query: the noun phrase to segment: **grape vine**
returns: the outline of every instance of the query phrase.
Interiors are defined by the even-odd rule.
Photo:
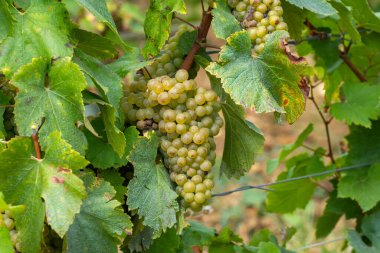
[[[218,252],[273,253],[306,251],[317,247],[324,252],[380,252],[380,191],[378,187],[380,179],[380,47],[380,29],[379,6],[372,0],[320,0],[310,1],[278,0],[142,1],[90,0],[41,1],[0,0],[0,253],[17,253],[60,252],[64,253],[171,252],[187,253]],[[216,229],[210,227],[219,216],[224,224],[235,224],[243,234],[238,235],[228,226]],[[293,141],[287,135],[306,123],[304,130]]]

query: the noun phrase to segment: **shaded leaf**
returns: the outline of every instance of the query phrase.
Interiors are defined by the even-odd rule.
[[[140,137],[128,157],[129,161],[134,165],[134,178],[128,183],[128,196],[127,203],[130,210],[137,210],[140,217],[144,219],[143,224],[150,227],[154,230],[154,234],[153,238],[157,238],[161,232],[169,228],[173,227],[176,222],[176,212],[180,209],[176,200],[177,195],[171,187],[170,179],[166,170],[162,164],[156,164],[155,162],[159,140],[157,136],[153,133],[152,133],[146,137]]]
[[[232,34],[236,32],[242,30],[238,21],[232,14],[230,9],[227,5],[226,1],[221,0],[217,0],[214,4],[216,6],[212,10],[213,19],[211,24],[214,32],[217,38],[226,39]]]
[[[369,5],[368,1],[366,0],[341,0],[346,6],[350,6],[353,17],[357,20],[358,24],[358,26],[376,31],[376,32],[380,32],[380,18],[375,15],[375,14]]]
[[[128,215],[125,214],[118,201],[113,199],[116,193],[113,187],[107,182],[88,173],[86,173],[81,176],[85,184],[88,197],[84,201],[79,214],[76,215],[74,222],[71,226],[67,234],[67,253],[79,252],[86,253],[118,253],[118,246],[121,242],[121,237],[126,229],[132,229],[132,224]]]

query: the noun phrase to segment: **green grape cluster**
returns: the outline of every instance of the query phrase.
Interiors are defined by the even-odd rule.
[[[242,26],[249,32],[250,38],[256,54],[259,54],[263,51],[266,40],[267,41],[269,34],[277,30],[288,30],[287,24],[283,20],[283,11],[280,0],[228,0],[228,4],[233,10],[233,15],[240,21]]]
[[[4,197],[1,192],[0,195],[0,227],[6,227],[9,232],[9,233],[15,252],[21,252],[20,247],[21,249],[20,244],[18,236],[18,233],[15,225],[15,221],[13,217],[13,214],[12,209],[16,208],[18,207],[7,206],[3,199]],[[1,244],[0,247],[1,249]]]
[[[135,124],[139,130],[145,131],[153,129],[158,131],[160,138],[160,149],[163,154],[166,167],[170,169],[170,178],[177,185],[176,191],[183,199],[183,205],[199,212],[211,197],[211,190],[213,186],[213,178],[210,171],[214,164],[216,156],[215,151],[216,146],[213,137],[217,135],[223,124],[223,119],[219,116],[220,106],[217,95],[214,91],[199,87],[193,79],[189,79],[187,70],[179,69],[173,78],[166,75],[151,79],[147,82],[145,91],[140,94],[131,93],[127,97],[126,102],[129,106],[123,106],[126,116],[131,124]]]
[[[8,140],[12,138],[17,135],[18,135],[17,127],[15,121],[14,108],[12,107],[6,107],[3,116],[3,120],[4,126],[6,133],[6,139]],[[6,86],[5,83],[0,87],[0,92],[7,96],[11,97],[9,105],[14,105],[15,103],[14,97],[16,96],[16,88],[10,84],[6,84]]]

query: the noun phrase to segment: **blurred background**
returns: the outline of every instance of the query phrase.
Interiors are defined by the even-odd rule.
[[[222,197],[215,197],[204,213],[190,218],[201,222],[218,230],[227,225],[248,242],[254,232],[267,227],[280,239],[285,236],[286,227],[293,227],[297,229],[297,233],[290,241],[287,248],[299,252],[320,253],[347,252],[342,250],[344,242],[346,228],[355,226],[351,222],[341,219],[334,231],[322,241],[337,240],[326,245],[308,248],[304,246],[316,243],[315,230],[316,219],[323,213],[326,200],[326,195],[324,190],[317,191],[312,202],[303,210],[298,210],[292,214],[280,215],[268,213],[265,209],[266,192],[258,190],[250,190]],[[238,180],[232,180],[216,177],[215,193],[233,189],[240,186],[257,184],[275,181],[277,175],[283,170],[281,166],[273,174],[268,174],[266,170],[266,161],[277,156],[283,146],[294,142],[297,137],[306,127],[310,123],[314,124],[314,130],[306,142],[307,146],[327,148],[324,126],[314,106],[308,100],[305,112],[297,122],[292,125],[278,123],[272,114],[257,114],[253,111],[247,110],[247,118],[257,126],[264,133],[265,139],[264,149],[257,159],[249,174]],[[108,7],[122,36],[128,43],[141,48],[145,39],[143,27],[145,12],[149,5],[149,0],[131,1],[107,0]],[[80,28],[107,36],[112,36],[105,25],[97,21],[93,15],[76,4],[74,0],[64,0],[73,20],[79,24]],[[344,137],[348,132],[347,127],[339,122],[333,121],[331,127],[332,144],[336,155],[340,155]],[[189,15],[181,15],[181,17],[195,25],[199,24],[201,13],[200,0],[186,0]],[[220,159],[223,149],[224,135],[222,131],[217,138],[217,153]],[[209,86],[208,78],[202,69],[196,78],[199,84]],[[323,103],[323,85],[319,85],[315,92],[315,96],[321,106]],[[215,38],[211,30],[208,39],[211,44],[221,46],[224,42]],[[380,12],[380,0],[369,0],[370,5],[375,11]],[[172,28],[173,33],[183,23],[174,18]],[[300,152],[310,152],[301,148]],[[219,174],[215,168],[215,175]],[[215,60],[217,55],[213,55]]]

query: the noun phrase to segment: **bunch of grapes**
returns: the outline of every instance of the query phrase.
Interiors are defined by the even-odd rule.
[[[15,207],[9,206],[5,203],[3,194],[1,192],[0,194],[0,227],[5,227],[8,229],[9,233],[15,252],[21,252],[20,249],[20,243],[18,237],[18,233],[15,225],[15,221],[13,217],[13,210],[19,209],[20,206]]]
[[[282,17],[283,11],[280,0],[228,0],[228,4],[233,10],[233,14],[241,23],[241,24],[249,33],[252,44],[254,47],[254,51],[258,54],[262,52],[264,48],[265,42],[267,41],[269,34],[277,30],[287,30],[288,28]]]
[[[160,136],[160,149],[163,153],[165,165],[170,171],[170,179],[177,184],[176,191],[183,199],[183,205],[198,212],[211,196],[211,190],[213,186],[213,178],[210,171],[215,162],[215,143],[213,137],[218,134],[220,129],[223,125],[223,119],[219,116],[220,106],[216,92],[198,86],[194,79],[190,79],[187,70],[179,69],[173,78],[166,75],[151,79],[147,83],[145,91],[138,94],[130,94],[127,98],[127,103],[133,103],[138,109],[131,106],[125,111],[129,122],[136,125],[139,130],[148,131],[152,129],[157,130]]]
[[[0,84],[0,93],[1,93],[11,98],[9,102],[10,107],[6,107],[3,116],[4,127],[6,131],[6,139],[8,140],[12,138],[17,135],[18,135],[17,127],[15,123],[15,119],[14,110],[13,106],[15,103],[14,97],[16,96],[16,88],[8,83],[4,81],[3,81],[1,86]]]

